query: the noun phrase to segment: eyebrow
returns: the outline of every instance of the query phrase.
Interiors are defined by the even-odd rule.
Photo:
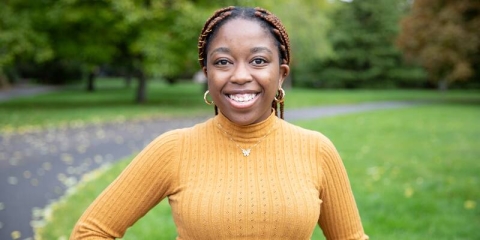
[[[264,51],[270,53],[268,54],[273,54],[273,53],[269,48],[265,47],[253,47],[255,48],[251,48],[250,52],[253,53],[261,52]],[[225,47],[220,47],[215,49],[210,53],[210,57],[211,56],[216,53],[229,53],[231,52],[229,48]]]
[[[251,53],[255,53],[265,51],[269,53],[269,54],[273,54],[273,53],[269,48],[265,47],[255,47],[250,50]]]
[[[230,53],[230,49],[225,47],[220,47],[215,49],[210,53],[210,57],[211,56],[216,53]]]

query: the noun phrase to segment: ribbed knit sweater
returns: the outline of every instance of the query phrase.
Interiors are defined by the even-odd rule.
[[[347,175],[341,159],[332,143],[321,133],[300,128],[278,118],[273,114],[263,122],[247,126],[235,125],[220,113],[213,118],[189,128],[174,130],[161,135],[140,152],[122,173],[92,204],[85,212],[75,227],[70,239],[110,239],[122,237],[127,229],[163,199],[168,197],[177,229],[179,240],[228,239],[310,239],[315,227],[318,223],[327,239],[366,239]],[[240,148],[251,148],[250,156],[244,156]]]

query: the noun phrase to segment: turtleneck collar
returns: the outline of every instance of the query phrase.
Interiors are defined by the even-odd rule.
[[[215,116],[213,121],[217,128],[221,133],[223,135],[230,138],[239,143],[252,143],[257,141],[261,138],[265,137],[266,134],[272,134],[276,129],[279,125],[277,116],[276,116],[274,110],[268,118],[258,123],[253,124],[249,125],[239,125],[232,122],[220,112]]]

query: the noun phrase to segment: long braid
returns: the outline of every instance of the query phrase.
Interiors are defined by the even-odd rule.
[[[214,35],[219,26],[227,21],[228,17],[234,15],[231,19],[238,17],[249,19],[258,19],[267,28],[271,31],[273,36],[277,41],[280,58],[280,62],[283,64],[290,64],[290,44],[289,37],[284,26],[281,22],[280,19],[270,12],[264,9],[258,7],[254,8],[243,8],[232,6],[216,10],[211,17],[207,19],[199,37],[198,44],[199,62],[202,69],[206,64],[208,43],[212,35]],[[278,117],[278,103],[280,106],[280,115],[279,117],[283,119],[284,115],[284,101],[283,100],[278,102],[274,100],[271,107],[275,110],[275,113]],[[246,12],[254,10],[251,16],[246,14]],[[215,105],[215,114],[218,115],[218,109]]]
[[[284,101],[280,103],[280,115],[281,119],[284,119]]]
[[[279,115],[278,105],[280,105],[280,118],[283,119],[284,119],[284,101],[282,101],[279,103],[276,102],[278,101],[273,101],[272,104],[272,108],[274,109],[275,113],[275,115],[279,116]]]
[[[280,19],[270,12],[264,9],[258,7],[254,9],[258,12],[255,13],[256,16],[260,17],[269,23],[274,26],[273,32],[277,35],[277,37],[280,41],[280,47],[282,55],[282,60],[283,64],[290,64],[290,44],[289,37],[284,26],[281,22]],[[284,95],[279,102],[280,108],[280,119],[284,119]],[[274,100],[272,103],[272,107],[273,107],[277,116],[278,116],[278,108],[277,101]]]

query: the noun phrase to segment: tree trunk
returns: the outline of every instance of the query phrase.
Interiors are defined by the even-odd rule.
[[[136,99],[136,103],[145,103],[146,101],[146,77],[144,72],[142,71],[140,71],[138,77],[138,83]]]
[[[0,70],[0,89],[6,89],[10,88],[10,84],[6,76],[4,75],[2,70]]]
[[[448,89],[448,81],[447,79],[443,79],[439,81],[438,84],[438,90],[441,91],[447,91]]]
[[[88,92],[92,92],[95,91],[95,85],[96,71],[97,73],[96,69],[92,69],[89,73],[88,75],[87,84],[87,90]]]

